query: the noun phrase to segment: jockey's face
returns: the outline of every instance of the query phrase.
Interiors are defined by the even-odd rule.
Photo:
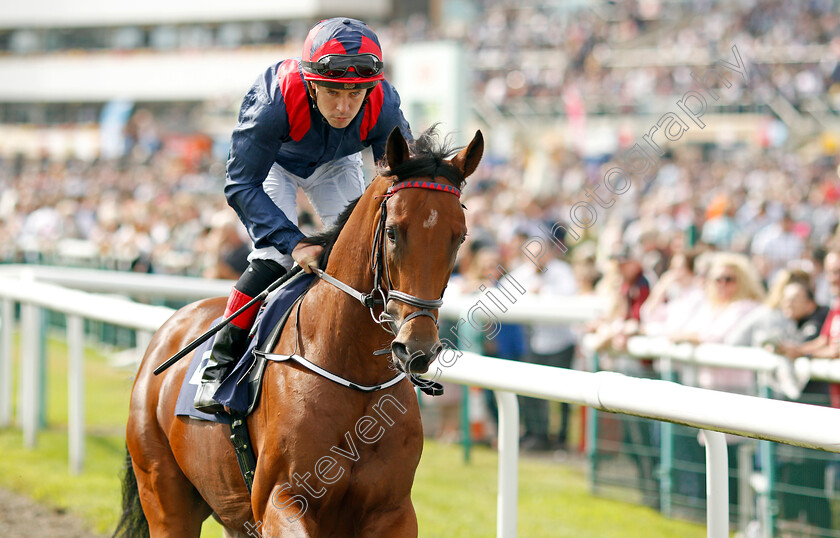
[[[335,128],[343,128],[348,126],[358,113],[364,101],[366,94],[366,89],[353,89],[349,90],[329,88],[315,84],[312,84],[313,91],[318,109],[330,125]]]

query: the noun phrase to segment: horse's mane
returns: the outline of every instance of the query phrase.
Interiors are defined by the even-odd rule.
[[[410,179],[427,177],[431,179],[443,178],[460,190],[466,181],[463,173],[456,167],[445,161],[457,152],[459,148],[454,148],[448,135],[442,142],[438,136],[436,124],[423,132],[420,137],[410,144],[411,158],[396,166],[388,169],[383,162],[377,168],[378,175],[398,181]],[[325,268],[334,245],[341,231],[361,198],[357,198],[348,204],[338,216],[332,226],[323,231],[303,239],[303,243],[324,246],[324,251],[319,261],[319,267]]]
[[[332,226],[320,232],[301,240],[303,243],[324,246],[324,250],[318,262],[318,267],[325,269],[332,249],[340,233],[359,201],[360,197],[351,201],[338,216]]]

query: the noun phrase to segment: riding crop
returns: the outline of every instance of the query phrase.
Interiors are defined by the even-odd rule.
[[[235,318],[247,310],[256,303],[264,300],[272,292],[283,285],[300,272],[302,268],[296,264],[290,271],[279,278],[262,292],[235,312],[229,317],[222,320],[167,360],[154,370],[154,374],[158,375],[174,364],[182,358],[194,350],[228,324]]]

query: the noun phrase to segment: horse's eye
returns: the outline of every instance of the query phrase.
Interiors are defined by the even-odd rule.
[[[467,235],[468,234],[464,234],[461,238],[460,240],[460,244],[462,244],[466,241]]]
[[[396,233],[393,227],[387,227],[385,231],[386,236],[389,240],[390,242],[394,243],[396,240]]]

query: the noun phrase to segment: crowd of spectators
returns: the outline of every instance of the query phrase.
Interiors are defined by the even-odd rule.
[[[584,9],[564,8],[557,4],[537,2],[480,2],[484,7],[470,14],[469,23],[458,24],[458,18],[440,30],[421,31],[424,25],[396,23],[391,30],[398,40],[422,39],[439,34],[467,43],[474,76],[474,92],[499,109],[527,110],[526,101],[534,112],[568,112],[572,95],[585,95],[587,113],[654,112],[662,98],[679,94],[690,81],[690,69],[724,59],[733,61],[732,46],[736,44],[750,71],[748,83],[735,101],[742,110],[750,110],[780,95],[797,107],[809,108],[811,100],[820,99],[835,111],[840,110],[840,25],[837,0],[814,1],[803,4],[794,0],[776,0],[741,3],[699,0],[682,2],[614,2]]]
[[[556,153],[548,185],[529,186],[527,157],[503,163],[487,160],[470,180],[464,194],[470,237],[460,253],[452,288],[473,293],[482,284],[491,285],[500,273],[499,265],[531,293],[554,296],[601,295],[609,305],[604,316],[580,327],[505,326],[493,339],[473,339],[487,355],[557,366],[586,368],[586,353],[601,350],[602,366],[636,376],[659,377],[652,361],[624,360],[628,338],[645,334],[680,342],[759,346],[794,358],[808,351],[799,345],[818,338],[820,356],[838,357],[838,348],[824,320],[840,296],[840,227],[838,156],[828,153],[810,159],[795,152],[743,147],[734,152],[708,151],[687,147],[672,151],[650,183],[638,182],[609,208],[599,208],[598,224],[574,237],[570,234],[553,238],[569,248],[566,253],[545,235],[560,222],[572,230],[569,219],[571,205],[582,198],[583,188],[599,178],[608,165],[593,170],[570,153]],[[568,410],[561,410],[559,429],[542,403],[525,400],[521,403],[524,448],[568,448]],[[714,367],[685,372],[683,382],[711,389],[756,394],[754,373]],[[829,404],[829,385],[810,381],[800,398],[815,403]],[[525,247],[537,237],[551,249],[537,261]]]
[[[703,278],[709,270],[709,252],[728,252],[748,255],[744,272],[767,288],[780,270],[801,270],[812,276],[810,288],[819,305],[827,305],[831,295],[823,269],[824,253],[838,241],[840,186],[837,157],[829,146],[822,155],[808,156],[793,151],[742,146],[722,150],[679,145],[659,161],[659,170],[649,183],[638,181],[609,208],[599,208],[597,225],[563,239],[570,249],[564,257],[571,263],[580,290],[602,289],[622,279],[616,277],[622,267],[635,264],[654,290],[649,304],[658,304],[692,287],[684,272],[692,270]],[[220,256],[234,256],[247,237],[223,198],[224,163],[207,152],[188,160],[167,150],[109,161],[3,159],[0,163],[0,261],[55,263],[63,260],[91,266],[194,275],[205,274]],[[474,253],[483,248],[495,248],[504,266],[512,270],[532,262],[524,254],[522,245],[557,223],[568,223],[571,206],[583,198],[583,190],[601,177],[609,164],[594,166],[570,150],[555,150],[536,180],[532,171],[533,153],[521,147],[510,161],[488,154],[465,191],[470,238],[462,250],[458,270],[467,272]],[[305,227],[314,221],[304,198],[302,222]],[[654,286],[661,275],[666,285]],[[651,325],[661,316],[652,312]]]
[[[97,268],[235,278],[235,274],[221,265],[230,265],[238,269],[236,250],[248,244],[241,226],[222,196],[224,169],[221,162],[189,170],[182,160],[159,153],[142,163],[107,161],[85,163],[80,161],[26,160],[0,161],[0,261],[73,265]]]
[[[682,94],[690,83],[691,70],[723,59],[735,63],[732,48],[735,44],[747,65],[749,77],[733,101],[734,111],[764,111],[763,105],[781,96],[802,112],[840,110],[840,0],[766,0],[733,3],[721,0],[647,1],[626,0],[586,6],[530,0],[514,3],[503,0],[475,0],[438,12],[435,22],[420,14],[383,21],[373,21],[384,47],[393,54],[402,44],[446,37],[466,44],[474,94],[482,102],[509,114],[573,114],[579,95],[586,95],[585,107],[588,114],[655,113],[663,98]],[[296,51],[309,26],[306,21],[239,22],[180,24],[155,27],[23,29],[0,32],[0,50],[18,55],[103,50],[203,50],[276,46]]]

